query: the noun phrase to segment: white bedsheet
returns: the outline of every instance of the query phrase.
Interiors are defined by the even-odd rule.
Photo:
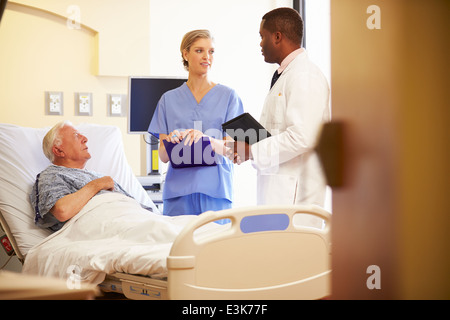
[[[107,274],[118,272],[162,277],[167,276],[166,259],[169,254],[173,241],[182,229],[194,216],[184,216],[170,217],[154,214],[142,208],[136,201],[118,193],[109,193],[93,197],[78,214],[65,224],[62,229],[46,238],[43,242],[33,247],[27,254],[23,268],[24,273],[68,279],[72,271],[79,273],[80,281],[98,284],[102,282]]]

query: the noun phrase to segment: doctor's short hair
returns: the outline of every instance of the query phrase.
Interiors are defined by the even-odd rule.
[[[301,45],[303,38],[303,21],[298,11],[294,9],[286,7],[275,9],[265,14],[262,18],[264,21],[263,28],[267,30],[272,33],[280,32],[295,44]]]
[[[199,39],[209,39],[214,40],[209,30],[203,29],[199,29],[201,30],[194,30],[189,32],[185,34],[183,38],[180,46],[180,50],[184,67],[188,72],[189,70],[189,66],[188,61],[185,60],[183,54],[184,50],[185,50],[189,51],[194,42],[198,40]]]
[[[54,159],[54,155],[52,150],[54,145],[59,146],[62,142],[59,132],[64,126],[68,125],[72,126],[72,122],[65,120],[67,121],[62,121],[58,123],[49,130],[45,136],[43,140],[42,146],[44,154],[53,164]]]

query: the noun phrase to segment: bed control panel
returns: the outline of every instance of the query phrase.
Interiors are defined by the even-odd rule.
[[[167,293],[167,288],[156,286],[155,285],[139,283],[127,280],[122,280],[122,287],[123,293],[127,298],[135,300],[168,300]]]

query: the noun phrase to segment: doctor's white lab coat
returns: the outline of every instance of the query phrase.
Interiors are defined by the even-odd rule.
[[[326,182],[319,161],[313,150],[322,124],[330,120],[329,96],[330,92],[327,80],[317,66],[310,61],[305,50],[288,65],[267,95],[261,116],[260,122],[273,136],[252,145],[253,165],[257,170],[258,188],[257,196],[258,204],[287,204],[314,204],[324,207]]]

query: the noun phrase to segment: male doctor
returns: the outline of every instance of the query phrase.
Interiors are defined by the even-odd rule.
[[[273,135],[250,146],[244,142],[234,143],[235,152],[239,157],[237,163],[251,159],[257,171],[257,200],[258,204],[315,204],[324,207],[326,183],[317,157],[313,150],[321,125],[330,120],[329,97],[329,87],[326,79],[317,66],[310,61],[305,50],[301,46],[303,34],[303,22],[298,12],[290,8],[279,8],[264,14],[260,27],[262,55],[267,63],[276,63],[280,65],[275,72],[271,88],[266,98],[260,119],[260,123]],[[303,224],[320,227],[322,222],[313,217],[300,221]]]

